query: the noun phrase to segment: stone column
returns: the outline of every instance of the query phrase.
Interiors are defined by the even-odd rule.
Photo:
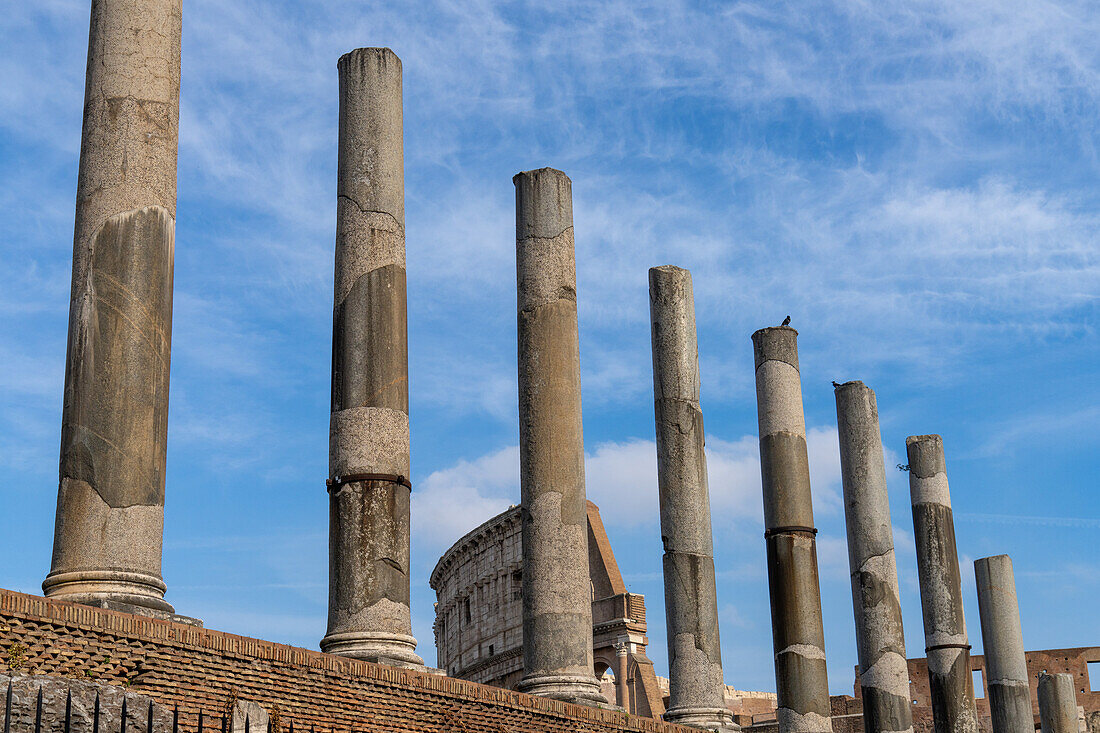
[[[398,666],[422,666],[411,631],[409,564],[410,542],[410,472],[402,119],[402,67],[399,58],[388,48],[363,48],[343,55],[338,62],[340,98],[337,223],[330,438],[330,580],[328,633],[321,642],[322,651]]]
[[[617,666],[615,671],[616,681],[617,705],[627,712],[631,712],[631,706],[629,680],[629,658],[630,645],[629,641],[620,641],[615,644]]]
[[[515,175],[516,203],[518,314],[518,368],[523,562],[523,645],[525,674],[517,690],[584,704],[606,703],[594,674],[592,645],[591,586],[589,571],[573,228],[570,178],[560,171],[544,168]]]
[[[1038,697],[1041,729],[1042,733],[1076,733],[1080,730],[1074,676],[1066,673],[1049,674],[1040,674],[1038,685]]]
[[[777,691],[777,719],[781,733],[831,733],[831,716],[821,611],[815,536],[797,349],[797,331],[782,326],[758,330],[752,335],[756,375],[764,513]]]
[[[180,74],[181,0],[93,0],[77,195],[72,283],[62,423],[59,490],[51,571],[42,584],[47,597],[163,617],[174,610],[163,598],[166,587],[161,577],[170,354]]]
[[[846,524],[862,697],[864,729],[868,733],[913,731],[908,674],[896,564],[884,460],[875,393],[859,381],[851,381],[835,388]]]
[[[1009,555],[999,555],[974,561],[980,621],[986,665],[987,682],[992,722],[994,733],[1034,733],[1034,715],[1031,703],[1028,675],[1012,565]]]
[[[721,660],[710,507],[705,454],[703,419],[699,401],[700,385],[691,272],[671,265],[649,269],[649,276],[658,478],[661,526],[664,551],[663,566],[670,678],[670,702],[664,716],[670,722],[701,727],[739,730],[724,703],[724,680]]]
[[[906,440],[917,560],[935,733],[977,733],[978,729],[971,672],[970,651],[964,617],[952,511],[942,441],[939,435],[910,436]]]

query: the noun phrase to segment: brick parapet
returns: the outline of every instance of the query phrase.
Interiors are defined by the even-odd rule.
[[[0,589],[0,648],[6,666],[17,665],[17,672],[92,679],[127,687],[168,705],[178,705],[182,717],[220,711],[234,697],[252,700],[270,709],[278,705],[282,720],[314,726],[317,733],[332,730],[429,732],[434,731],[530,731],[690,733],[691,729],[613,710],[580,706],[462,680],[395,668],[174,622],[72,604]]]

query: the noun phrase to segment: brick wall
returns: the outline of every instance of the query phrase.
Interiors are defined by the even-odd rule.
[[[292,720],[299,729],[312,724],[316,733],[401,731],[411,733],[480,733],[547,732],[592,733],[639,731],[658,733],[691,733],[692,729],[614,711],[578,706],[460,680],[379,665],[181,624],[55,601],[0,589],[0,669],[18,674],[40,674],[92,680],[123,686],[170,706],[178,705],[183,729],[192,729],[200,709],[208,714],[224,709],[236,699],[252,700],[271,710],[277,706],[281,729]]]

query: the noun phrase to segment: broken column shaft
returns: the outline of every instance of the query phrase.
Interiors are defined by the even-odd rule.
[[[721,661],[709,493],[704,445],[704,428],[699,399],[700,385],[692,281],[690,271],[665,265],[649,270],[659,501],[664,556],[663,566],[669,661],[670,699],[664,718],[675,723],[712,728],[738,729],[724,702],[725,686]]]
[[[1032,709],[1028,674],[1011,559],[1006,554],[978,559],[974,563],[990,710],[994,733],[1034,733],[1034,714]]]
[[[1078,733],[1079,729],[1078,709],[1073,675],[1067,673],[1047,674],[1040,674],[1038,685],[1038,697],[1041,729],[1042,733]]]
[[[522,591],[524,676],[518,687],[523,692],[581,703],[606,703],[593,672],[591,586],[589,572],[573,225],[570,179],[561,171],[545,168],[515,175],[518,312],[518,368],[523,567]]]
[[[895,556],[883,453],[875,393],[861,382],[853,380],[835,388],[846,523],[859,663],[865,733],[912,731],[912,725],[909,684]]]
[[[174,610],[163,598],[166,587],[161,577],[170,357],[180,73],[181,0],[93,0],[77,195],[72,284],[62,424],[59,490],[51,571],[42,584],[47,597],[162,616]]]
[[[347,53],[339,59],[340,103],[337,225],[330,437],[330,583],[328,632],[320,644],[323,651],[392,665],[421,666],[411,628],[409,567],[410,539],[410,471],[402,116],[402,67],[399,58],[388,48],[364,48]]]
[[[781,733],[831,733],[830,703],[825,658],[815,536],[797,349],[797,332],[787,326],[760,329],[752,335],[756,375],[765,529],[777,691],[777,719]]]
[[[938,435],[911,436],[906,439],[915,541],[935,733],[978,733],[971,671],[970,652],[963,611],[959,569],[951,505],[942,440]]]

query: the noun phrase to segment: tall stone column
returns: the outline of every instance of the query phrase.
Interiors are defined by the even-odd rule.
[[[851,381],[835,388],[846,524],[862,697],[864,729],[868,733],[912,731],[913,726],[909,690],[909,681],[884,460],[875,392],[859,381]]]
[[[411,630],[409,564],[410,542],[410,472],[402,117],[402,67],[399,58],[388,48],[363,48],[343,55],[338,62],[340,98],[337,223],[330,438],[330,581],[328,632],[320,644],[323,651],[399,666],[422,666]]]
[[[629,661],[630,644],[627,640],[615,643],[616,659],[616,668],[615,673],[616,683],[617,705],[627,712],[631,711],[629,668]]]
[[[797,348],[797,331],[782,326],[758,330],[752,335],[756,376],[764,513],[777,692],[777,719],[781,733],[831,733],[831,715],[821,610],[815,536]]]
[[[664,718],[671,722],[702,727],[739,730],[724,703],[724,680],[721,660],[710,507],[704,440],[692,280],[690,272],[672,265],[649,269],[649,276],[659,501],[664,556],[663,566],[670,677],[670,700]]]
[[[970,652],[963,610],[959,569],[953,520],[942,440],[939,435],[921,435],[906,438],[915,541],[935,733],[977,733],[978,729],[971,672]]]
[[[60,457],[60,480],[51,571],[42,584],[47,597],[163,617],[174,610],[163,598],[166,587],[161,577],[170,354],[180,74],[181,0],[93,0],[77,195],[73,266]]]
[[[1038,687],[1038,697],[1041,729],[1042,733],[1078,733],[1079,729],[1078,707],[1076,697],[1074,676],[1066,673],[1044,674],[1039,676]]]
[[[994,733],[1034,733],[1034,715],[1031,702],[1028,674],[1011,559],[1006,554],[975,560],[974,565],[991,715]]]
[[[528,693],[586,704],[606,703],[594,674],[592,645],[591,586],[589,572],[572,206],[570,179],[561,171],[547,168],[517,174],[513,180],[516,192],[520,462],[523,558],[522,584],[524,676],[517,689]]]

